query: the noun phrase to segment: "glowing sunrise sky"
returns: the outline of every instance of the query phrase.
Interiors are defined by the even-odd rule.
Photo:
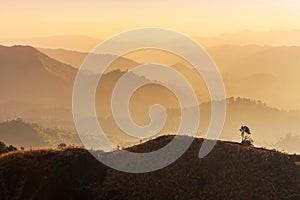
[[[227,32],[233,32],[247,29],[252,30],[281,30],[300,29],[300,1],[296,0],[225,0],[166,0],[162,1],[154,0],[81,0],[68,1],[48,0],[1,0],[0,13],[1,38],[13,38],[60,35],[85,35],[97,38],[102,38],[126,30],[139,27],[152,26],[169,28],[178,31],[197,36],[212,36]]]

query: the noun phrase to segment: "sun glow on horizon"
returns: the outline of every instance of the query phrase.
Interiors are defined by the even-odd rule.
[[[281,0],[247,1],[243,1],[231,0],[226,2],[217,0],[209,1],[196,1],[192,0],[186,1],[167,1],[161,2],[156,0],[152,1],[109,1],[105,0],[99,1],[91,0],[85,1],[81,0],[69,2],[63,1],[38,1],[34,0],[24,1],[16,0],[18,1],[2,1],[0,11],[1,19],[0,24],[2,28],[0,35],[1,38],[13,38],[42,36],[65,35],[85,35],[101,39],[113,34],[133,28],[149,26],[169,28],[195,36],[213,36],[227,32],[233,32],[247,29],[256,31],[261,30],[281,30],[300,29],[300,3],[294,0],[280,1]]]

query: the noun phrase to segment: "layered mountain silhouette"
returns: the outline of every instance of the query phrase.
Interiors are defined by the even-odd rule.
[[[194,35],[192,38],[199,42],[203,46],[207,47],[218,46],[226,44],[235,45],[261,45],[284,46],[300,46],[299,39],[300,30],[287,30],[259,31],[243,30],[243,31],[227,33],[211,37],[207,37],[199,35]],[[42,37],[22,38],[14,38],[0,39],[0,44],[11,45],[18,44],[23,45],[27,45],[34,46],[42,48],[50,48],[54,49],[57,48],[68,49],[76,51],[83,51],[88,52],[94,49],[102,40],[100,39],[82,35],[57,35],[55,36]]]
[[[38,104],[45,103],[49,104],[53,101],[53,104],[66,100],[70,94],[73,81],[76,74],[76,70],[70,66],[62,63],[50,58],[32,47],[26,46],[16,46],[8,47],[0,46],[0,81],[1,86],[0,91],[2,95],[1,102],[3,102],[11,100],[23,102],[34,102]]]
[[[0,139],[6,143],[13,143],[16,147],[21,148],[19,147],[30,148],[41,148],[49,145],[42,137],[37,129],[38,127],[32,124],[28,124],[19,119],[8,122],[4,122],[0,123]]]
[[[215,37],[195,37],[202,45],[207,46],[216,46],[225,44],[242,45],[256,44],[259,45],[269,45],[280,46],[284,45],[291,46],[300,46],[299,39],[300,30],[289,30],[283,31],[279,30],[269,31],[256,31],[244,30],[242,31],[222,34]]]
[[[40,52],[34,48],[27,46],[16,46],[8,47],[0,46],[0,82],[1,86],[0,90],[1,96],[0,104],[2,112],[1,120],[3,120],[20,117],[31,121],[38,122],[47,121],[50,123],[57,123],[57,126],[64,125],[64,119],[72,117],[70,110],[71,110],[71,99],[73,84],[76,73],[76,69],[53,59]]]
[[[227,108],[227,112],[223,130],[220,135],[220,139],[225,140],[229,140],[239,142],[241,141],[241,136],[238,129],[243,125],[248,125],[251,130],[255,145],[270,148],[276,148],[280,150],[285,150],[292,153],[300,153],[300,147],[293,144],[293,148],[289,148],[290,143],[282,142],[281,139],[288,133],[292,133],[297,136],[299,133],[299,129],[300,111],[286,111],[271,107],[262,102],[243,98],[229,98],[226,100]],[[201,137],[205,136],[209,125],[211,114],[211,102],[200,104],[199,109],[201,118],[197,135]],[[179,109],[167,109],[168,119],[164,128],[161,133],[162,134],[176,133],[178,130],[181,118]],[[110,132],[115,133],[119,138],[122,134],[122,131],[117,127],[112,117],[100,120],[101,124],[106,132]],[[150,122],[148,118],[147,111],[143,113],[139,113],[136,118],[140,125],[145,125]],[[126,145],[133,144],[139,140],[132,140],[132,143],[128,142],[129,139],[123,138],[123,143],[121,142],[121,146]],[[276,143],[280,141],[280,145]]]
[[[208,47],[206,49],[221,72],[226,88],[227,96],[240,96],[248,98],[261,100],[273,106],[286,109],[292,109],[299,108],[300,97],[297,92],[295,86],[299,84],[298,74],[300,73],[299,68],[300,47],[294,46],[277,46],[255,45],[218,45],[220,46]],[[177,60],[175,56],[172,63],[168,57],[161,53],[154,55],[153,52],[146,52],[141,56],[128,59],[124,58],[119,58],[117,63],[110,69],[119,69],[123,71],[127,70],[142,63],[147,63],[150,61],[160,63],[167,64],[185,76],[191,83],[198,94],[199,101],[208,101],[209,97],[204,80],[192,66],[182,60]],[[71,64],[79,67],[88,53],[70,51],[66,50],[44,49],[39,49],[44,53],[53,58],[65,63]],[[173,80],[172,77],[162,77],[168,82],[176,85],[176,80]],[[93,55],[103,59],[110,55]],[[161,76],[158,72],[155,76]],[[154,80],[154,77],[149,78]]]
[[[279,139],[279,141],[275,144],[275,148],[281,150],[292,153],[298,153],[299,155],[299,151],[300,137],[298,135],[289,133]]]
[[[75,131],[72,115],[72,91],[77,69],[65,64],[50,57],[36,49],[28,46],[16,46],[8,47],[0,46],[0,80],[1,86],[0,91],[1,95],[0,104],[1,111],[0,120],[4,121],[20,117],[29,122],[34,122],[46,127],[58,127],[59,129]],[[290,69],[296,72],[298,47],[268,47],[250,46],[246,47],[228,46],[211,49],[211,55],[215,57],[217,62],[223,62],[224,66],[220,67],[224,76],[227,92],[236,96],[240,94],[253,97],[261,96],[272,101],[278,96],[275,100],[281,102],[287,98],[292,102],[297,102],[297,93],[292,93],[288,90],[286,85],[280,85],[279,79],[286,79],[297,76],[291,73],[279,78],[278,75],[281,71],[284,60],[290,59],[289,65],[286,65],[285,70]],[[300,117],[299,111],[286,111],[268,106],[259,101],[238,98],[227,100],[228,110],[227,117],[221,139],[240,141],[238,130],[240,126],[245,124],[250,126],[254,133],[253,137],[257,145],[272,147],[287,133],[298,134],[299,129],[298,124]],[[148,110],[153,104],[162,104],[167,110],[168,115],[167,122],[161,134],[176,133],[180,123],[180,112],[177,99],[168,89],[155,84],[140,88],[132,97],[130,104],[130,110],[133,120],[139,125],[147,125],[150,121]],[[132,138],[125,136],[121,130],[117,127],[112,116],[111,105],[111,96],[114,86],[126,71],[114,69],[105,73],[99,83],[96,95],[96,108],[100,123],[104,129],[115,142],[124,146],[132,144]],[[206,88],[199,87],[199,80],[191,67],[186,66],[181,63],[175,63],[172,67],[187,76],[192,73],[190,79],[198,92],[198,97],[202,95],[201,91]],[[203,136],[206,132],[210,117],[210,103],[204,103],[200,105],[201,115],[199,134]],[[260,64],[252,66],[251,61],[260,58],[269,66],[273,66],[274,70],[263,74]],[[139,63],[125,58],[119,58],[124,65],[115,65],[122,69],[127,69]],[[146,78],[130,72],[131,79],[138,81],[145,80]],[[244,60],[233,60],[240,51]],[[276,63],[272,63],[272,52],[277,52]],[[67,55],[71,58],[79,53],[66,51]],[[253,73],[246,73],[249,68],[255,69]],[[55,50],[49,50],[54,54],[60,54]],[[283,60],[280,56],[283,52],[285,56]],[[241,65],[245,72],[237,67]],[[80,120],[89,121],[88,117]],[[90,72],[86,76],[94,76]],[[288,92],[290,96],[284,96]],[[235,76],[230,75],[235,72]],[[41,142],[41,146],[46,145]]]
[[[40,47],[49,48],[63,48],[68,49],[75,50],[79,49],[83,51],[90,51],[96,47],[101,41],[100,39],[95,38],[87,36],[79,35],[57,35],[53,36],[24,38],[16,38],[0,39],[1,44],[4,44],[8,46],[17,44],[20,45],[27,45]]]
[[[36,122],[51,127],[55,126],[62,127],[74,127],[73,122],[71,109],[72,101],[72,94],[75,77],[76,77],[77,69],[51,58],[32,47],[26,46],[16,46],[8,47],[0,46],[0,82],[1,86],[0,91],[2,97],[0,101],[0,106],[2,110],[0,117],[1,121],[9,119],[20,117],[28,121]],[[115,68],[103,75],[99,83],[96,94],[97,100],[96,106],[100,117],[109,117],[111,114],[110,107],[112,90],[119,79],[126,71],[115,70]],[[136,93],[135,99],[144,99],[144,103],[152,102],[156,99],[160,99],[162,103],[170,107],[178,102],[168,94],[171,94],[167,89],[159,86],[154,85],[149,87],[145,87],[145,90],[150,90],[154,92],[147,93],[143,91]],[[131,79],[138,82],[146,78],[130,72]],[[131,65],[135,63],[121,57],[121,61],[126,61],[124,65]],[[86,76],[96,76],[91,72],[84,72]],[[136,100],[137,105],[143,105],[142,101]],[[161,95],[153,95],[153,93],[158,93]]]
[[[55,148],[61,143],[65,143],[72,145],[80,146],[81,144],[80,140],[77,135],[71,132],[63,131],[58,129],[48,128],[44,128],[37,124],[31,123],[26,122],[19,118],[18,119],[4,122],[0,122],[0,137],[2,141],[8,144],[12,144],[18,148],[33,149],[49,147]]]
[[[85,52],[81,52],[62,49],[49,49],[39,48],[37,49],[50,57],[59,61],[70,65],[76,68],[79,68],[80,66],[84,61],[88,55],[96,57],[97,59],[101,59],[106,60],[116,59],[116,61],[110,66],[110,70],[115,70],[119,69],[123,71],[131,68],[138,65],[138,63],[132,60],[123,57],[119,57],[114,55],[112,55],[90,54]]]
[[[237,98],[231,98],[227,100],[227,115],[223,130],[220,139],[225,140],[241,141],[241,137],[238,128],[243,125],[248,125],[251,130],[255,145],[282,150],[292,153],[300,153],[299,145],[297,145],[298,123],[300,119],[300,111],[285,111],[269,107],[261,102],[247,99]],[[34,125],[23,121],[13,120],[0,123],[0,137],[4,142],[18,147],[22,146],[26,147],[33,146],[34,148],[41,147],[56,147],[59,143],[63,142],[67,144],[81,146],[81,143],[77,135],[73,132],[68,131],[64,129],[42,128],[38,125]],[[99,122],[107,135],[116,145],[125,146],[129,146],[140,142],[140,140],[131,137],[125,134],[116,124],[114,118],[111,116],[106,118],[99,118]],[[180,121],[180,110],[176,109],[167,109],[168,116],[165,127],[159,134],[165,134],[176,133],[179,127]],[[204,103],[199,106],[201,115],[199,131],[197,135],[201,137],[205,136],[210,120],[210,103]],[[146,125],[150,122],[148,116],[148,111],[136,109],[133,118],[139,125]],[[71,127],[73,123],[73,118],[63,120],[63,122]],[[293,133],[295,139],[284,137],[288,133]],[[57,110],[52,112],[54,117],[61,111]],[[89,123],[89,118],[83,118],[83,123]],[[37,139],[25,139],[33,137]],[[153,105],[150,101],[148,105]],[[51,123],[55,125],[53,121]],[[60,119],[55,120],[60,121]]]

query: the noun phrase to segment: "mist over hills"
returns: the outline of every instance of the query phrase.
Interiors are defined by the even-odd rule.
[[[6,38],[0,39],[0,43],[9,46],[17,44],[20,45],[27,45],[39,47],[50,48],[64,48],[72,50],[76,50],[80,49],[82,51],[90,51],[98,45],[101,40],[99,39],[87,36],[79,35],[57,35],[55,36],[36,37],[26,38]]]
[[[206,36],[196,35],[191,37],[201,44],[202,46],[209,47],[224,45],[260,45],[283,46],[300,46],[299,36],[300,30],[281,30],[259,31],[244,30],[242,31],[226,33],[215,36]],[[57,49],[57,48],[73,50],[74,51],[79,51],[88,52],[94,49],[102,40],[100,39],[82,35],[58,35],[54,36],[37,37],[25,38],[1,38],[0,43],[8,46],[17,44],[22,45],[28,45],[37,47],[42,48],[46,48]]]
[[[300,0],[250,0],[246,1],[230,0],[195,1],[129,0],[108,1],[104,0],[47,1],[29,0],[2,0],[0,6],[0,200],[253,200],[300,200]]]
[[[239,45],[247,45],[251,44],[264,45],[283,46],[281,45],[292,46],[300,46],[300,39],[299,41],[300,30],[278,30],[262,31],[258,31],[244,30],[242,31],[230,33],[225,33],[218,36],[212,37],[195,37],[202,45],[207,46],[215,46],[224,44]]]
[[[67,142],[70,145],[82,146],[80,140],[77,134],[57,129],[51,128],[44,128],[38,124],[26,122],[19,118],[18,119],[4,122],[0,122],[0,137],[2,141],[8,144],[13,144],[18,148],[22,147],[26,149],[26,150],[31,149],[43,148],[48,147],[56,148],[59,144]]]
[[[8,122],[4,122],[0,123],[0,136],[1,140],[5,143],[12,143],[18,148],[23,147],[28,149],[31,148],[42,148],[49,145],[47,142],[45,142],[37,129],[38,127],[32,124],[28,124],[19,119]]]
[[[248,125],[251,130],[255,145],[270,148],[274,148],[292,153],[300,153],[299,140],[295,140],[299,137],[299,129],[300,111],[285,111],[269,107],[261,102],[247,99],[237,98],[229,98],[227,101],[227,114],[224,126],[220,139],[241,142],[240,132],[237,130],[243,125]],[[26,137],[28,126],[31,127],[29,134],[35,136],[41,140],[35,143],[37,147],[56,147],[59,143],[63,142],[70,145],[74,144],[81,147],[81,143],[76,133],[68,131],[64,129],[48,129],[52,131],[45,131],[46,128],[37,128],[42,131],[35,131],[37,125],[32,127],[30,123],[22,122],[17,123],[18,121],[13,120],[0,123],[0,134],[5,142],[17,146],[28,146],[36,140],[20,140],[20,138]],[[99,122],[107,135],[116,145],[125,146],[130,146],[140,142],[140,140],[129,136],[122,132],[115,122],[112,116],[105,118],[98,118]],[[167,109],[167,113],[168,117],[164,129],[157,135],[176,133],[180,123],[180,111],[176,109]],[[210,121],[210,103],[204,103],[199,106],[201,118],[197,137],[205,137],[206,132]],[[146,111],[144,112],[134,112],[133,119],[140,125],[144,125],[149,123],[149,119]],[[73,118],[64,119],[71,128],[73,122]],[[294,135],[293,139],[289,137],[286,139],[288,132]],[[59,110],[55,111],[59,114]],[[83,120],[88,120],[88,118]]]
[[[248,99],[238,98],[229,98],[227,106],[227,113],[225,125],[222,133],[221,138],[228,140],[240,141],[240,134],[238,134],[238,129],[242,124],[246,124],[250,127],[254,141],[257,146],[261,146],[265,147],[274,148],[277,146],[274,144],[288,133],[292,133],[299,136],[299,129],[300,111],[288,111],[282,110],[275,108],[270,107],[260,101],[256,101]],[[298,147],[296,152],[299,153],[300,152],[300,148]],[[284,145],[288,148],[288,143]],[[291,151],[290,153],[295,153]]]
[[[272,106],[285,109],[295,109],[299,108],[300,97],[297,92],[297,85],[299,85],[299,79],[298,74],[300,73],[299,69],[300,63],[299,59],[300,53],[300,48],[295,46],[291,47],[287,47],[281,46],[277,47],[269,46],[257,46],[253,45],[247,46],[227,46],[216,47],[208,50],[216,63],[222,72],[227,91],[227,95],[232,96],[240,96],[248,98],[261,100]]]
[[[45,127],[56,127],[60,129],[75,131],[71,108],[72,90],[77,69],[56,60],[31,47],[25,46],[18,46],[8,47],[0,46],[0,78],[1,86],[0,91],[2,95],[0,102],[1,111],[0,116],[1,121],[11,120],[21,117],[27,122],[32,122],[40,124]],[[277,101],[282,101],[287,98],[291,101],[297,101],[293,97],[296,93],[289,97],[279,92],[277,86],[277,75],[281,74],[283,61],[278,55],[276,63],[271,63],[272,51],[285,52],[285,59],[291,59],[291,65],[285,66],[285,71],[289,68],[294,71],[298,65],[297,57],[299,48],[295,47],[269,47],[251,46],[247,47],[223,46],[212,50],[212,56],[217,57],[216,62],[222,61],[224,68],[220,67],[224,76],[226,87],[229,94],[233,93],[237,96],[252,96],[258,94],[266,98],[277,98],[276,94],[283,97]],[[299,125],[300,115],[299,111],[286,111],[268,106],[258,101],[240,98],[232,99],[227,99],[228,113],[221,139],[239,141],[240,137],[238,130],[240,126],[246,124],[253,130],[255,143],[260,146],[274,147],[277,142],[288,133],[299,135]],[[135,122],[140,125],[145,125],[149,123],[148,108],[155,103],[162,104],[167,110],[168,117],[166,125],[162,131],[162,135],[176,132],[180,121],[180,114],[176,97],[165,88],[155,85],[150,85],[142,88],[133,95],[130,107],[130,111]],[[115,124],[110,106],[110,98],[115,84],[126,71],[118,70],[112,70],[104,74],[97,89],[96,98],[96,108],[100,123],[103,128],[116,143],[126,147],[136,141],[130,137],[126,137]],[[204,103],[200,105],[201,115],[201,121],[198,135],[203,136],[206,132],[210,117],[210,103]],[[263,74],[262,65],[247,65],[248,61],[256,60],[256,57],[267,58],[266,63],[270,63],[266,66],[274,66],[274,71]],[[172,67],[182,71],[187,75],[193,73],[192,69],[177,63]],[[128,66],[129,68],[138,63],[121,57],[119,64],[124,61],[125,65],[116,65],[122,68]],[[237,52],[244,52],[242,57],[246,60],[234,60]],[[131,73],[131,78],[138,81],[146,78]],[[73,52],[62,50],[68,54],[70,60],[73,56]],[[197,78],[192,78],[193,85],[197,85]],[[248,68],[253,68],[254,72],[247,73]],[[7,143],[18,144],[15,140]],[[54,50],[49,50],[54,54],[59,53]],[[296,78],[296,74],[286,73]],[[241,65],[245,72],[237,67]],[[282,91],[288,86],[282,85]],[[199,96],[202,95],[200,86]],[[81,120],[88,120],[88,117]],[[87,76],[92,75],[87,72]]]
[[[2,120],[20,117],[32,121],[40,123],[46,121],[58,125],[64,125],[66,120],[71,121],[72,117],[71,109],[72,101],[72,92],[77,69],[51,58],[32,47],[24,46],[18,46],[8,47],[0,46],[0,82],[1,86],[0,91],[3,97],[0,101],[0,105],[3,109],[1,113]],[[101,95],[101,97],[110,97],[114,85],[121,76],[125,73],[118,70],[114,70],[109,73],[103,75],[96,93]],[[101,110],[102,117],[107,117],[108,113],[104,111],[110,104],[109,98],[107,101],[100,99],[98,105]],[[131,77],[138,80],[143,78],[132,73]],[[95,74],[86,72],[85,76],[95,76]],[[162,89],[161,92],[166,91],[166,89]],[[73,126],[72,123],[67,126]]]
[[[131,68],[138,65],[138,63],[137,63],[132,60],[122,57],[120,57],[113,55],[90,54],[85,52],[72,51],[63,49],[51,49],[39,48],[37,49],[50,57],[60,61],[61,62],[68,64],[78,69],[83,62],[85,58],[89,55],[97,57],[98,55],[98,59],[102,59],[106,60],[111,59],[115,59],[118,60],[111,65],[113,66],[110,66],[110,70],[115,70],[120,69],[123,71]]]
[[[1,96],[0,102],[1,110],[1,120],[14,119],[18,117],[21,117],[29,121],[41,123],[48,121],[48,124],[56,124],[58,127],[65,124],[65,118],[71,118],[71,98],[74,79],[77,71],[72,67],[55,60],[49,57],[32,47],[26,46],[16,46],[8,47],[0,46],[0,82],[1,86],[0,90]]]
[[[71,96],[71,90],[76,72],[76,70],[70,66],[50,58],[32,47],[26,46],[18,46],[8,47],[0,46],[0,85],[1,83],[0,93],[2,94],[1,103],[11,100],[25,102],[34,102],[42,104],[46,104],[62,102],[66,102],[69,94]]]
[[[295,153],[299,154],[299,149],[300,139],[299,135],[289,133],[282,137],[281,137],[277,143],[273,146],[277,149],[282,150],[286,152]]]
[[[295,109],[300,108],[300,96],[297,91],[296,85],[300,84],[298,76],[300,63],[299,59],[300,53],[300,47],[294,46],[273,46],[251,45],[222,45],[206,48],[206,49],[218,67],[222,75],[226,88],[227,96],[242,97],[261,100],[275,107],[286,109]],[[209,93],[207,93],[205,84],[199,73],[186,63],[180,63],[180,60],[175,60],[169,65],[174,69],[178,71],[186,77],[197,91],[198,97],[201,101],[209,101]],[[41,51],[53,58],[65,63],[73,64],[75,66],[80,66],[85,57],[89,54],[65,50],[41,49]],[[143,56],[144,60],[131,58],[119,58],[118,62],[110,69],[118,69],[125,71],[142,63],[146,63],[154,57],[154,55],[145,53]],[[173,84],[177,82],[168,77],[164,80]],[[105,55],[96,55],[105,59]],[[154,76],[160,76],[159,73]],[[149,78],[154,80],[154,77]],[[170,63],[169,59],[167,62]]]

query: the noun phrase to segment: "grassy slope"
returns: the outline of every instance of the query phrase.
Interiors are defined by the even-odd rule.
[[[235,143],[225,142],[219,142],[208,156],[200,160],[197,155],[203,139],[196,139],[189,150],[178,160],[169,166],[158,171],[144,174],[131,174],[115,171],[104,166],[93,158],[87,151],[80,149],[68,149],[63,151],[47,150],[42,150],[27,152],[19,152],[2,155],[0,159],[0,199],[130,199],[249,199],[300,199],[300,167],[295,166],[295,161],[300,160],[298,156],[289,155],[274,151],[241,146]],[[146,152],[155,150],[166,144],[171,140],[173,136],[165,136],[130,148],[131,151],[140,152]]]

